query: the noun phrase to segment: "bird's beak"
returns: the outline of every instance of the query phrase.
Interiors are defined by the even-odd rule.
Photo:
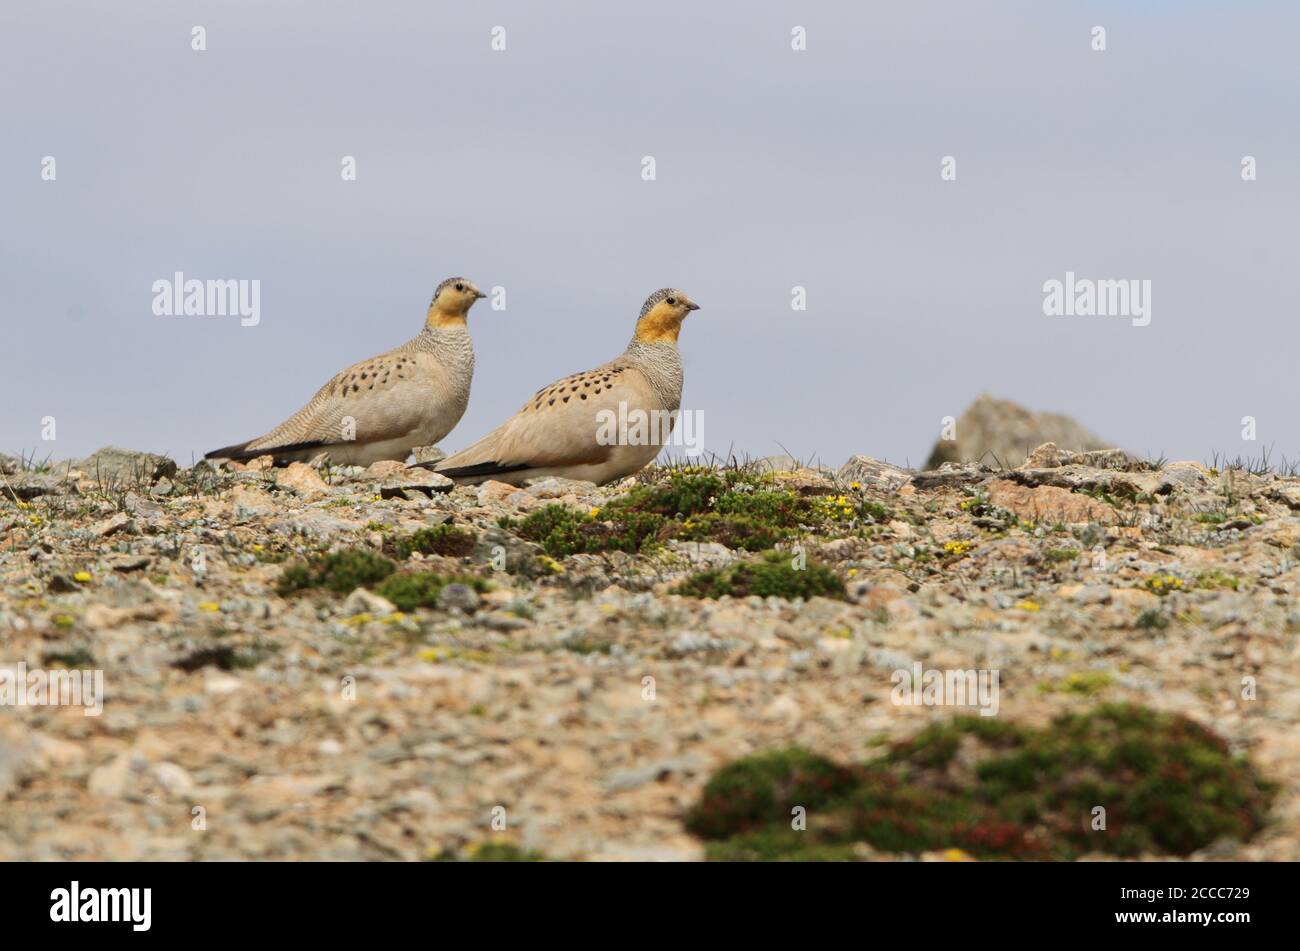
[[[475,294],[475,299],[484,299],[487,295],[482,291],[476,289]]]
[[[694,311],[700,309],[699,305],[693,302],[687,304],[687,311]]]

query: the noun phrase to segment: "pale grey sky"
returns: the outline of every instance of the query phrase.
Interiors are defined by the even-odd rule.
[[[0,281],[6,299],[0,377],[0,451],[74,458],[108,442],[169,453],[181,461],[269,430],[342,366],[414,336],[436,282],[455,273],[508,289],[507,311],[476,307],[470,322],[479,361],[468,412],[443,447],[466,446],[553,378],[609,360],[625,346],[642,299],[661,285],[680,286],[703,305],[682,332],[686,408],[704,412],[706,448],[767,455],[781,448],[837,464],[854,451],[919,465],[941,428],[982,390],[1069,415],[1129,450],[1203,459],[1212,451],[1300,455],[1294,362],[1300,340],[1294,294],[1300,209],[1300,6],[1282,2],[675,2],[653,3],[199,2],[5,4],[0,12]],[[1152,322],[1044,316],[1042,283],[1066,275],[1152,281]],[[154,317],[151,284],[180,270],[189,277],[261,281],[261,320]],[[358,181],[341,181],[341,156],[357,156]],[[1258,418],[1258,443],[1240,440],[1244,415]],[[957,157],[957,182],[940,181],[942,156]],[[790,309],[791,286],[807,287],[808,311]],[[1242,156],[1256,156],[1258,181],[1241,181]],[[657,181],[641,180],[641,156],[657,158]],[[793,26],[807,27],[807,51],[790,50]],[[1107,51],[1091,50],[1092,26],[1107,28]],[[207,28],[207,51],[190,50],[194,25]],[[44,416],[56,417],[58,441],[41,442]],[[490,50],[494,25],[506,27],[507,51]],[[57,181],[40,180],[45,155],[57,159]]]

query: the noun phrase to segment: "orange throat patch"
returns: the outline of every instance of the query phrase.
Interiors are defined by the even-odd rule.
[[[643,343],[677,343],[680,331],[683,317],[662,312],[657,307],[639,321],[636,328],[635,336],[637,340]]]

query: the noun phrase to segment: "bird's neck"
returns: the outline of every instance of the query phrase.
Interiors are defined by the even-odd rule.
[[[472,377],[475,361],[471,339],[463,322],[444,326],[426,326],[424,330],[404,346],[406,350],[426,354],[435,360],[453,386],[453,390],[462,385],[464,398],[468,399],[469,384]]]
[[[411,348],[439,355],[464,352],[472,354],[472,346],[466,323],[462,320],[458,322],[453,321],[439,324],[429,321],[422,330],[407,346]]]
[[[683,319],[682,315],[663,314],[653,311],[638,321],[633,340],[648,344],[668,343],[675,345],[678,339]]]
[[[638,334],[630,343],[625,353],[624,359],[643,374],[656,392],[664,406],[674,408],[679,406],[684,378],[680,353],[674,341],[645,342]]]
[[[465,311],[449,311],[436,307],[430,307],[427,314],[425,327],[429,329],[464,328],[467,324],[467,315]]]

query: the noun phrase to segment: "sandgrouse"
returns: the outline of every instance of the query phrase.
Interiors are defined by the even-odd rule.
[[[379,460],[405,460],[415,447],[431,445],[445,437],[461,418],[467,405],[475,360],[467,327],[468,310],[485,294],[466,278],[452,277],[439,284],[429,306],[424,328],[414,339],[386,353],[352,365],[329,380],[301,410],[262,437],[209,452],[205,458],[245,461],[264,455],[273,456],[277,466],[327,455],[334,464],[368,465]]]
[[[468,485],[490,479],[517,485],[535,477],[556,476],[605,484],[640,470],[655,458],[670,433],[680,402],[684,374],[676,343],[684,317],[699,307],[680,290],[668,288],[654,292],[642,306],[632,341],[622,355],[599,368],[564,378],[538,391],[512,418],[471,446],[440,461],[421,465]],[[610,426],[611,421],[633,419],[634,426]]]

